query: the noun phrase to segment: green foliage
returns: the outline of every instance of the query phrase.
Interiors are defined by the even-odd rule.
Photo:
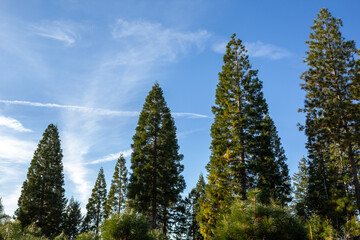
[[[91,195],[86,206],[87,212],[83,222],[82,230],[83,232],[94,231],[97,235],[99,227],[105,218],[105,206],[107,198],[106,199],[107,192],[106,187],[106,183],[103,168],[101,167]]]
[[[17,221],[13,222],[9,221],[2,225],[0,225],[0,239],[11,239],[18,240],[16,239],[33,240],[45,240],[49,239],[44,236],[42,236],[41,229],[37,227],[35,223],[29,224],[27,227],[23,228],[21,222],[17,220]]]
[[[279,240],[295,240],[297,239],[302,240],[307,239],[305,228],[285,209],[280,205],[276,205],[274,201],[269,204],[263,204],[258,201],[255,196],[259,192],[250,192],[247,200],[236,200],[230,207],[229,213],[222,215],[218,222],[213,239],[218,240],[241,240],[256,239]]]
[[[180,162],[184,156],[178,153],[179,147],[177,141],[175,124],[158,83],[155,84],[148,95],[143,106],[136,129],[136,133],[133,137],[131,164],[132,173],[129,182],[128,193],[132,206],[139,212],[150,217],[152,228],[162,228],[164,233],[168,232],[169,224],[169,219],[171,218],[170,209],[181,199],[180,194],[185,187],[185,182],[181,173],[183,170],[183,166]]]
[[[299,163],[298,169],[298,173],[295,173],[293,177],[294,189],[294,195],[293,206],[295,214],[303,221],[301,222],[306,222],[306,221],[310,215],[308,205],[307,207],[308,188],[309,180],[308,171],[307,160],[304,158],[302,158]]]
[[[66,240],[75,239],[76,236],[73,237],[75,238],[69,238],[63,231],[62,233],[54,238],[54,240]]]
[[[150,236],[151,236],[156,240],[169,240],[169,238],[159,229],[154,229],[150,231]]]
[[[76,240],[100,240],[100,238],[96,233],[92,231],[87,231],[89,232],[85,232],[80,234],[76,237]]]
[[[307,224],[308,226],[308,235],[310,240],[315,240],[334,239],[336,236],[336,231],[331,224],[331,223],[328,219],[324,219],[319,216],[320,215],[312,215]]]
[[[114,173],[110,189],[105,208],[106,217],[107,217],[113,214],[120,214],[121,210],[125,208],[127,189],[127,183],[128,181],[127,176],[126,161],[122,154],[121,154],[116,164]]]
[[[205,182],[202,174],[201,174],[197,183],[195,187],[196,188],[193,188],[185,199],[184,204],[185,202],[185,223],[183,227],[184,231],[182,235],[184,236],[183,239],[196,240],[202,240],[203,236],[201,235],[200,230],[199,222],[196,217],[200,215],[200,207],[201,201],[205,200],[204,199],[205,191]]]
[[[23,227],[25,227],[34,222],[36,222],[38,227],[40,227],[43,234],[49,237],[54,237],[61,233],[61,227],[63,222],[64,210],[66,204],[64,184],[62,157],[63,158],[57,126],[50,124],[45,131],[36,151],[35,152],[28,171],[27,178],[22,187],[21,195],[18,201],[18,205],[19,207],[16,213],[18,220],[20,220]]]
[[[82,222],[83,219],[81,213],[80,203],[72,198],[71,198],[69,203],[65,211],[65,218],[63,228],[64,234],[70,238],[73,239],[80,233],[80,226]]]
[[[6,221],[10,219],[10,217],[9,216],[5,214],[4,209],[4,207],[2,203],[2,198],[0,198],[0,224],[2,224],[6,222]]]
[[[219,215],[227,212],[228,205],[233,201],[234,196],[239,195],[242,199],[246,199],[247,190],[255,186],[260,190],[260,198],[262,202],[269,202],[270,198],[278,199],[284,204],[290,200],[290,180],[284,152],[274,124],[268,114],[268,107],[262,93],[262,83],[257,76],[258,70],[252,70],[245,48],[240,39],[236,39],[235,33],[227,45],[226,53],[223,58],[224,64],[219,75],[219,82],[216,89],[215,104],[212,108],[214,115],[214,122],[211,127],[211,152],[210,161],[206,167],[208,172],[208,184],[206,188],[206,199],[201,205],[201,214],[200,221],[201,231],[205,239],[210,239]]]
[[[300,87],[307,92],[304,107],[301,111],[307,114],[305,126],[301,126],[308,138],[306,146],[308,151],[306,171],[306,176],[299,176],[308,183],[303,182],[301,188],[306,188],[305,195],[301,196],[301,201],[297,203],[297,208],[302,211],[302,215],[306,216],[310,212],[318,214],[321,219],[327,218],[334,228],[338,231],[355,212],[356,208],[360,210],[360,187],[358,177],[358,172],[360,156],[358,151],[360,140],[358,132],[360,124],[359,120],[360,94],[358,90],[360,86],[360,77],[359,66],[360,62],[357,58],[358,51],[355,46],[354,41],[345,41],[340,31],[342,21],[333,17],[327,9],[321,9],[311,28],[310,40],[306,42],[309,46],[305,60],[309,68],[301,77],[305,82]]]
[[[132,210],[126,212],[119,214],[114,215],[109,218],[105,220],[102,226],[102,238],[105,240],[125,240],[129,239],[134,240],[156,240],[150,233],[151,226],[146,217],[140,214],[139,214]]]

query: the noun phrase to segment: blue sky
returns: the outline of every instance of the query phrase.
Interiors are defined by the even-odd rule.
[[[253,68],[259,70],[259,77],[263,82],[263,90],[287,155],[291,174],[297,171],[297,164],[301,157],[306,155],[304,134],[298,131],[296,124],[304,121],[304,116],[296,111],[303,105],[304,95],[299,86],[301,73],[307,69],[302,60],[307,48],[305,42],[308,38],[313,20],[322,7],[327,7],[335,17],[342,18],[344,25],[342,32],[345,38],[360,43],[359,18],[360,1],[306,1],[208,1],[204,0],[160,1],[124,1],[32,0],[28,1],[0,0],[0,192],[6,213],[12,215],[17,206],[17,201],[33,154],[48,124],[55,123],[59,128],[63,152],[66,197],[73,196],[85,206],[101,166],[103,166],[109,187],[116,160],[120,152],[124,152],[129,168],[132,138],[144,100],[155,81],[159,82],[175,120],[180,148],[180,153],[184,154],[184,173],[188,192],[196,183],[200,172],[206,173],[205,166],[209,160],[210,132],[213,116],[211,112],[226,43],[234,32],[244,42],[248,50]]]

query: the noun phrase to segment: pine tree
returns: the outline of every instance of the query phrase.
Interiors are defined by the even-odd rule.
[[[28,171],[27,178],[23,185],[21,195],[18,201],[18,205],[19,207],[16,213],[17,217],[21,222],[22,226],[25,227],[35,222],[39,228],[40,227],[43,234],[49,237],[53,237],[57,235],[62,231],[61,226],[63,222],[64,213],[64,209],[66,205],[63,170],[62,157],[63,157],[60,142],[57,126],[50,124],[45,131],[36,151],[35,152]]]
[[[311,28],[310,40],[306,42],[310,48],[304,61],[310,68],[300,76],[306,82],[300,86],[306,93],[305,107],[299,111],[306,113],[306,122],[304,127],[308,140],[307,144],[309,165],[309,188],[310,210],[317,210],[320,215],[328,215],[333,212],[333,224],[339,226],[338,222],[349,213],[339,212],[339,205],[351,205],[348,200],[354,198],[358,210],[360,210],[360,189],[358,173],[360,155],[359,150],[360,137],[358,133],[360,120],[359,112],[360,106],[360,74],[359,70],[360,61],[356,59],[357,51],[354,41],[346,41],[341,34],[342,21],[333,17],[327,9],[321,9]],[[322,198],[316,195],[319,190]]]
[[[70,200],[65,212],[65,219],[63,229],[65,234],[71,239],[75,239],[76,237],[80,232],[80,227],[83,219],[82,216],[81,212],[80,203],[79,202],[74,200],[73,197]]]
[[[307,174],[308,169],[306,157],[305,159],[304,157],[299,161],[298,172],[293,175],[294,192],[294,201],[293,199],[294,206],[293,204],[295,214],[303,220],[306,220],[308,215],[306,203],[306,199],[308,191],[308,172]]]
[[[4,207],[2,203],[2,198],[0,198],[0,225],[4,223],[5,222],[11,218],[9,216],[5,214],[4,209]]]
[[[110,189],[105,208],[106,218],[113,214],[120,214],[121,210],[125,208],[127,189],[127,183],[128,181],[127,176],[126,161],[122,154],[121,154],[116,164],[114,173]]]
[[[200,206],[202,201],[204,201],[205,193],[205,182],[202,174],[201,174],[197,183],[195,187],[191,191],[185,201],[187,204],[187,214],[188,220],[187,235],[189,240],[202,240],[204,239],[200,232],[200,227],[198,219],[197,219],[200,214]]]
[[[105,178],[103,168],[101,167],[91,195],[86,206],[87,213],[84,219],[82,228],[82,232],[93,231],[97,234],[101,224],[105,218],[105,206],[107,198],[107,194]]]
[[[268,113],[268,108],[262,92],[262,83],[257,77],[257,70],[252,70],[244,45],[234,34],[227,46],[222,72],[219,73],[219,81],[216,91],[215,105],[212,109],[215,116],[211,129],[211,152],[210,161],[206,167],[208,171],[208,184],[206,188],[206,199],[201,206],[201,231],[205,239],[210,239],[213,234],[218,216],[226,211],[236,195],[245,200],[247,191],[255,186],[261,191],[262,201],[266,203],[272,198],[286,203],[289,199],[290,187],[290,180],[285,156],[275,127]]]
[[[143,106],[136,129],[136,133],[133,137],[131,164],[132,173],[129,181],[128,194],[135,209],[149,217],[152,224],[153,229],[161,227],[166,235],[169,226],[170,212],[170,208],[174,205],[181,199],[180,194],[185,187],[185,182],[181,173],[183,170],[183,166],[180,162],[184,156],[178,153],[179,147],[177,141],[175,124],[158,83],[155,84],[148,95]]]

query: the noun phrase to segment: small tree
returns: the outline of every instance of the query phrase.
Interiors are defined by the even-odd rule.
[[[93,231],[97,234],[100,226],[105,217],[105,212],[106,196],[107,194],[105,178],[103,170],[103,168],[101,167],[94,187],[92,191],[91,197],[89,198],[88,203],[86,206],[87,212],[86,217],[84,218],[82,230],[84,232]]]
[[[105,208],[106,218],[113,214],[120,214],[121,210],[125,208],[127,189],[127,180],[128,182],[127,175],[126,163],[125,159],[122,154],[121,154],[116,164],[114,173],[108,197]]]
[[[102,238],[105,240],[110,240],[114,239],[121,240],[129,240],[127,239],[136,240],[155,240],[155,238],[150,235],[151,226],[146,217],[140,214],[137,214],[135,211],[132,210],[119,214],[114,215],[109,218],[105,220],[102,226]]]
[[[72,196],[66,210],[65,214],[64,229],[64,233],[73,240],[80,232],[80,226],[82,222],[83,218],[82,219],[80,204],[79,202],[74,200]]]
[[[6,222],[8,220],[9,220],[10,217],[9,216],[5,214],[4,210],[4,206],[2,204],[2,198],[0,198],[0,224],[2,224]]]

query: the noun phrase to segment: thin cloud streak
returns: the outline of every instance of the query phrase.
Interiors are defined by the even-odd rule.
[[[119,18],[113,28],[112,35],[114,39],[122,42],[126,49],[126,53],[122,52],[117,58],[104,64],[104,66],[110,65],[135,65],[151,63],[166,63],[175,61],[179,56],[187,53],[194,49],[201,50],[203,49],[203,43],[212,35],[205,30],[199,30],[195,32],[182,32],[170,28],[166,28],[159,23],[141,20],[133,21],[127,21]]]
[[[55,108],[59,108],[68,110],[73,111],[78,111],[91,114],[101,115],[108,116],[131,117],[137,116],[141,113],[138,111],[123,111],[113,110],[98,108],[94,108],[81,106],[65,105],[50,103],[44,103],[24,101],[12,100],[0,100],[0,103],[19,105],[23,105],[37,107]],[[174,112],[176,113],[172,113],[173,116],[178,117],[201,118],[209,118],[209,116],[200,114],[192,113],[178,113]]]
[[[30,129],[25,128],[18,120],[8,117],[2,116],[0,116],[0,126],[4,126],[12,129],[16,131],[23,132],[32,132],[32,130]]]
[[[273,60],[277,60],[281,59],[288,58],[291,56],[291,52],[285,49],[272,44],[270,44],[264,43],[260,41],[255,41],[257,42],[245,42],[244,44],[249,56],[253,57],[266,58]],[[212,46],[212,50],[217,53],[223,54],[226,52],[226,48],[227,42],[222,42],[215,44]]]
[[[87,164],[91,165],[105,162],[109,162],[115,160],[119,158],[120,154],[123,154],[124,157],[127,157],[131,155],[132,151],[132,149],[128,149],[130,150],[119,152],[120,153],[110,154],[102,158],[92,161],[88,163]]]
[[[36,32],[37,35],[44,37],[57,40],[63,42],[64,42],[65,46],[70,46],[74,44],[76,40],[77,37],[74,29],[73,24],[59,21],[55,21],[53,22],[46,22],[42,24],[36,25],[32,25],[32,28],[37,31]]]

